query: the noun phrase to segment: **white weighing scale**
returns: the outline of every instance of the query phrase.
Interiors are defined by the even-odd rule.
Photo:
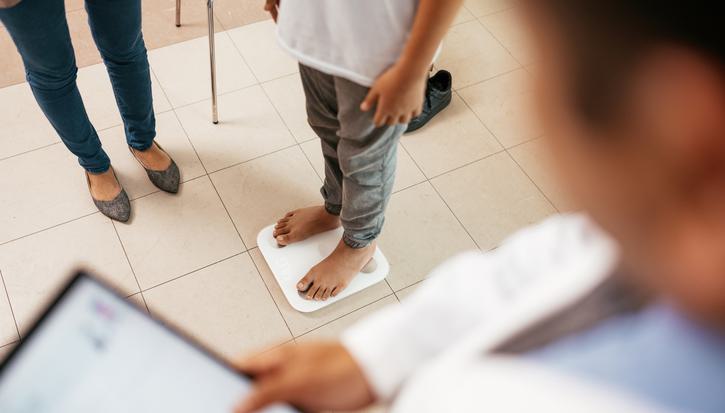
[[[296,287],[297,282],[315,265],[328,256],[335,248],[341,239],[343,232],[342,228],[329,231],[311,237],[306,240],[283,247],[279,247],[273,236],[274,225],[270,225],[259,232],[257,239],[257,243],[260,250],[286,298],[292,307],[298,311],[306,313],[318,310],[365,289],[385,279],[389,272],[389,263],[378,247],[373,256],[374,263],[368,272],[358,274],[341,293],[324,301],[307,300],[298,291]]]

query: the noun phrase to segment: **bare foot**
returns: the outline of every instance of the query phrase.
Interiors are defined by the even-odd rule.
[[[305,298],[309,300],[323,301],[338,295],[349,283],[368,263],[372,259],[376,246],[375,242],[363,248],[355,249],[348,246],[341,240],[335,250],[326,258],[311,269],[297,284],[297,290],[305,294]]]
[[[110,201],[116,198],[121,191],[121,187],[112,169],[110,167],[109,170],[100,174],[88,173],[87,174],[90,184],[90,192],[93,199],[100,201]]]
[[[141,151],[131,148],[132,153],[145,168],[156,171],[165,171],[171,164],[171,158],[162,150],[158,147],[156,143],[153,143],[149,148],[144,151]]]
[[[323,206],[315,206],[295,210],[288,213],[278,221],[273,232],[273,235],[280,246],[283,246],[298,242],[317,234],[337,228],[341,225],[339,217],[328,213]]]

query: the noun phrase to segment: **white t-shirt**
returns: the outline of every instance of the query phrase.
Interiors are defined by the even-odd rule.
[[[398,60],[407,41],[415,16],[419,0],[282,0],[278,21],[278,38],[280,45],[303,64],[328,74],[344,78],[364,86],[371,86],[379,75]]]

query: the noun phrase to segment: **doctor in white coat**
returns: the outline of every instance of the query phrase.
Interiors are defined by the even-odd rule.
[[[647,412],[652,411],[725,412],[725,42],[716,3],[695,1],[675,4],[627,0],[617,1],[545,0],[522,2],[522,14],[538,54],[537,94],[547,142],[557,160],[562,181],[586,213],[556,216],[513,235],[492,253],[470,252],[443,263],[409,300],[373,315],[347,330],[339,341],[308,343],[278,348],[240,362],[241,369],[257,377],[253,395],[239,403],[238,412],[252,412],[277,401],[287,401],[309,411],[361,409],[374,403],[387,404],[392,412]]]

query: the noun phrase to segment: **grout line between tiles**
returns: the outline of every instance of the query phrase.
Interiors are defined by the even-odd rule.
[[[502,149],[495,152],[486,155],[477,159],[467,162],[464,164],[456,167],[449,170],[432,176],[426,180],[431,181],[435,180],[435,179],[471,165],[486,159],[505,152],[505,149]]]
[[[229,219],[236,232],[245,251],[249,250],[244,240],[225,203],[212,179],[197,150],[190,137],[188,132],[181,121],[174,107],[172,111],[178,123],[185,135],[188,143],[189,143],[205,173],[204,176],[206,176],[211,184]],[[162,86],[162,91],[167,99],[168,101],[168,96]]]
[[[242,236],[227,207],[216,186],[210,176],[207,176],[213,188],[225,211],[230,222],[234,228],[240,240],[245,251],[249,250]]]
[[[6,348],[19,344],[21,340],[18,339],[18,340],[13,341],[5,344],[1,346],[0,345],[0,350],[6,349]]]
[[[62,141],[59,141],[41,146],[34,148],[18,153],[2,158],[0,158],[0,162],[14,158],[20,156],[36,151],[43,149],[48,148],[52,146],[57,145],[62,143]]]
[[[251,251],[255,249],[259,251],[257,246],[248,251],[251,260],[257,272],[257,274],[260,278],[268,293],[270,298],[274,304],[278,312],[289,332],[291,337],[292,337],[292,341],[295,341],[295,337],[287,321],[273,296],[269,287],[262,276],[259,267],[255,261],[251,256]],[[263,255],[261,259],[264,259]]]
[[[148,306],[144,297],[141,291],[141,286],[128,254],[116,226],[116,223],[112,220],[110,220],[117,238],[125,257],[133,276],[135,281],[138,288],[138,292],[141,296],[144,305],[148,313]],[[134,295],[134,293],[130,295]]]
[[[454,212],[435,186],[428,178],[423,182],[426,182],[432,187],[438,196],[451,213],[455,218],[459,224],[464,230],[476,247],[480,249],[480,247],[476,241],[472,236],[467,228],[463,224],[459,218]],[[412,157],[405,147],[402,148],[407,152],[411,159],[418,169],[421,169],[419,165],[416,160]]]
[[[429,181],[430,185],[449,210],[453,215],[469,237],[477,248],[481,250],[482,249],[476,240],[471,234],[467,227],[463,223],[453,210],[434,184]]]
[[[239,166],[259,159],[264,157],[278,153],[292,148],[300,145],[297,143],[293,143],[293,144],[274,150],[270,152],[253,157],[244,161],[238,162],[213,171],[209,172],[209,176],[213,175],[219,172]]]
[[[506,152],[509,157],[518,167],[543,196],[547,201],[553,208],[557,213],[561,212],[550,198],[529,174],[526,170],[508,150]]]
[[[300,338],[311,333],[320,329],[340,319],[363,309],[379,302],[392,296],[397,298],[394,293],[390,293],[380,298],[362,306],[339,316],[320,325],[297,336],[294,336],[295,341]]]
[[[2,270],[0,270],[0,282],[2,282],[3,289],[6,296],[11,313],[15,326],[18,340],[14,341],[15,342],[22,339],[19,328],[18,322],[15,314],[7,287],[2,274]],[[11,342],[7,344],[12,344]]]
[[[300,145],[296,143],[253,158],[231,165],[209,173],[205,173],[199,176],[186,180],[180,184],[184,185],[207,176],[216,192],[216,188],[211,179],[211,174],[235,167],[264,157],[279,152],[286,150]],[[37,234],[69,223],[74,222],[100,212],[94,211],[83,215],[66,220],[6,241],[0,242],[0,246]],[[139,200],[161,192],[159,189],[154,191],[134,198],[130,202],[135,202]],[[242,238],[242,244],[246,252],[248,249]],[[189,139],[191,145],[198,157],[197,151]],[[226,211],[226,206],[220,196],[220,199]],[[200,163],[206,172],[206,169],[200,159]],[[238,233],[239,232],[232,219],[232,221]],[[229,214],[228,209],[226,214]]]
[[[11,239],[6,241],[0,242],[0,246],[14,242],[19,240],[57,227],[73,222],[77,221],[95,214],[100,213],[99,211],[94,211],[84,215],[67,220],[33,232]]]
[[[455,91],[456,95],[461,99],[466,106],[476,117],[479,121],[501,146],[504,149],[488,156],[492,156],[504,152],[513,160],[516,165],[532,183],[554,209],[555,211],[560,212],[556,206],[546,194],[520,164],[518,163],[509,150],[533,141],[542,137],[544,135],[541,134],[508,147],[502,144],[498,137],[493,133],[486,124],[473,109],[472,109],[467,101]],[[473,163],[472,161],[469,165]]]
[[[428,279],[426,278],[423,279],[418,281],[417,281],[411,284],[401,288],[396,291],[394,291],[394,293],[399,300],[400,302],[400,297],[397,295],[402,291],[415,286],[419,286]]]
[[[233,258],[248,252],[248,250],[244,250],[233,254],[224,258],[217,260],[199,267],[180,275],[174,277],[160,283],[156,284],[144,289],[141,289],[141,293],[147,292],[153,289],[180,279],[194,273],[205,269],[212,266]]]
[[[482,18],[509,11],[509,8],[482,16],[475,18],[484,28],[508,53],[525,71],[527,66],[522,62],[512,53],[510,49],[506,47],[502,41],[492,32],[482,20]]]

